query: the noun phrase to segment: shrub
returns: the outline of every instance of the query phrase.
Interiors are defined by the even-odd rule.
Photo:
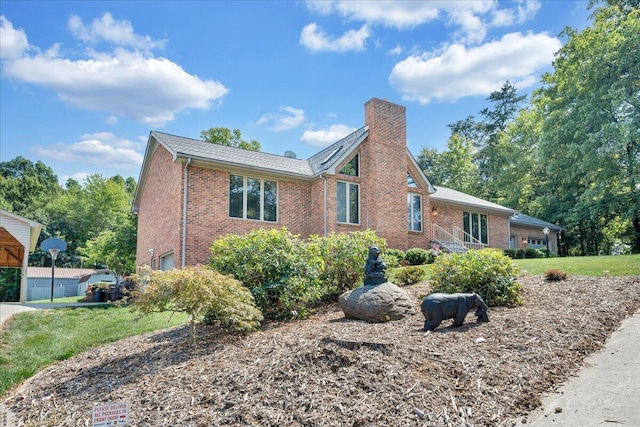
[[[552,269],[545,272],[544,276],[547,281],[562,281],[567,279],[568,275],[568,274],[559,270],[555,269]]]
[[[521,294],[522,288],[516,281],[518,270],[510,259],[499,250],[493,249],[484,249],[482,250],[470,250],[461,254],[447,254],[439,256],[435,261],[432,267],[431,278],[431,287],[434,292],[454,293],[459,292],[477,292],[489,306],[511,306],[521,304],[522,300]]]
[[[383,252],[386,248],[386,241],[378,236],[372,231],[332,234],[326,237],[312,236],[306,242],[283,228],[279,230],[256,230],[244,235],[229,234],[214,241],[211,247],[211,257],[210,266],[217,271],[226,274],[231,274],[245,286],[250,289],[258,306],[267,318],[285,320],[296,317],[307,317],[309,305],[338,295],[361,284],[364,278],[364,264],[367,257],[369,246],[378,246]]]
[[[347,290],[353,289],[363,284],[365,263],[368,256],[368,248],[375,245],[384,253],[386,249],[386,240],[378,236],[370,230],[347,233],[331,233],[328,237],[311,236],[308,244],[311,251],[317,253],[324,262],[324,268],[320,278],[324,288],[323,293],[325,297],[334,297]],[[381,257],[385,264],[387,259]]]
[[[405,254],[402,250],[394,249],[387,249],[381,256],[385,263],[389,268],[394,268],[399,266],[405,259]]]
[[[513,259],[517,258],[516,257],[516,250],[514,249],[504,249],[503,252],[505,255]]]
[[[428,250],[421,248],[412,248],[407,250],[405,256],[406,261],[412,266],[417,265],[430,264],[434,262],[435,258],[433,251]]]
[[[297,236],[283,229],[256,230],[244,235],[229,234],[214,241],[211,247],[211,268],[222,273],[232,275],[251,291],[259,308],[267,318],[285,320],[295,317],[304,317],[307,313],[305,304],[319,300],[322,296],[320,277],[323,268],[323,261],[320,255]]]
[[[256,307],[251,293],[238,281],[229,276],[214,271],[201,266],[164,271],[154,270],[146,267],[134,278],[141,286],[141,290],[137,293],[133,308],[144,314],[167,311],[176,312],[184,312],[190,316],[190,336],[192,344],[196,342],[196,323],[201,321],[206,317],[217,320],[222,325],[236,331],[250,331],[257,330],[263,317]]]
[[[394,273],[393,282],[400,283],[403,285],[408,285],[412,284],[417,283],[425,279],[426,273],[423,269],[417,266],[411,266],[399,269]]]

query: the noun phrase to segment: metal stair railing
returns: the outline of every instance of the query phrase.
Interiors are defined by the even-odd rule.
[[[436,242],[443,250],[450,252],[460,253],[468,251],[467,243],[462,241],[458,239],[452,234],[448,232],[437,224],[431,224],[432,231],[431,233],[432,241]]]
[[[479,240],[463,230],[458,227],[453,227],[454,235],[458,241],[463,241],[465,246],[466,246],[470,249],[476,249],[478,250],[483,249],[487,246]]]

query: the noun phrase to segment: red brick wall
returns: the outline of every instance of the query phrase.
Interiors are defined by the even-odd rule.
[[[461,209],[437,204],[432,206],[436,207],[436,211],[429,210],[431,221],[439,226],[449,233],[453,234],[454,226],[464,230],[463,221],[463,212],[465,211],[482,213],[471,208],[467,209]],[[488,230],[488,246],[498,248],[509,248],[508,222],[508,217],[491,214],[487,214]]]
[[[189,176],[186,265],[203,264],[208,264],[211,255],[210,250],[211,243],[219,237],[229,233],[244,234],[256,229],[286,228],[291,232],[305,238],[313,233],[312,198],[311,186],[307,184],[282,180],[276,180],[278,184],[278,218],[276,222],[243,219],[229,217],[229,172],[199,167],[189,167]],[[254,178],[273,179],[262,177],[258,174],[249,173],[245,175]]]
[[[533,238],[541,240],[546,242],[546,237],[543,232],[541,228],[537,227],[533,228],[529,228],[520,226],[511,226],[511,235],[514,235],[516,237],[516,241],[517,249],[524,248],[528,248],[528,238]],[[549,235],[549,248],[552,253],[557,253],[557,233],[551,231]]]
[[[136,260],[138,265],[146,264],[151,265],[151,255],[148,250],[153,248],[157,267],[159,257],[172,251],[174,252],[174,264],[178,265],[181,255],[180,250],[182,215],[182,169],[181,165],[173,163],[172,155],[160,144],[152,155],[146,180],[146,185],[141,188],[138,217],[138,234]]]

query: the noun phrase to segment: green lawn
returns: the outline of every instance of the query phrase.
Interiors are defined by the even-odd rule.
[[[545,258],[529,259],[519,259],[513,260],[522,274],[526,270],[526,274],[535,275],[542,275],[547,271],[553,269],[560,270],[569,274],[591,276],[636,276],[640,275],[640,254],[634,254],[632,255],[577,257]],[[430,280],[431,270],[431,265],[418,266],[427,273],[426,280]],[[390,274],[392,275],[395,269],[391,269]]]
[[[156,314],[140,318],[128,307],[113,305],[97,305],[89,307],[63,308],[51,310],[41,310],[18,313],[0,329],[0,395],[4,394],[8,389],[34,374],[39,370],[57,361],[64,360],[94,347],[130,336],[185,323],[186,315]]]
[[[636,276],[640,275],[640,254],[634,254],[632,255],[602,256],[582,257],[569,257],[526,259],[520,259],[514,260],[521,272],[526,271],[527,274],[536,275],[543,275],[547,270],[556,269],[569,274],[589,276]]]

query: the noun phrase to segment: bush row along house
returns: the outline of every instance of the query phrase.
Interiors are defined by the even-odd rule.
[[[486,247],[505,248],[545,247],[547,241],[543,229],[547,226],[550,251],[557,251],[557,234],[563,227],[521,214],[509,208],[450,189],[432,185],[406,146],[406,108],[388,101],[373,98],[365,103],[365,121],[364,126],[307,159],[299,159],[291,152],[280,155],[244,150],[154,131],[150,132],[133,207],[138,219],[137,264],[162,269],[209,263],[210,245],[217,238],[228,233],[243,234],[259,228],[285,228],[302,237],[371,229],[387,240],[388,247],[404,250],[416,247],[456,251]]]

